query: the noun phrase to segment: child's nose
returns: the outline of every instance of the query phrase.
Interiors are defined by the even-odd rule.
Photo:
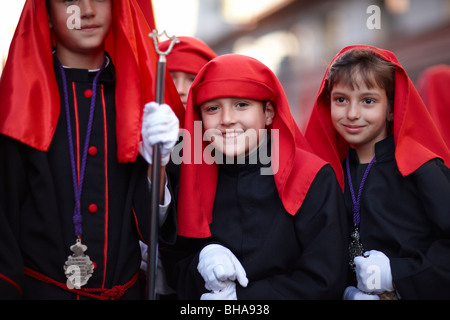
[[[81,16],[84,17],[88,17],[94,15],[94,10],[93,6],[91,2],[93,0],[82,0],[78,2],[80,3],[79,4],[81,12]]]
[[[235,123],[236,122],[235,117],[235,113],[233,109],[234,108],[230,108],[225,107],[223,110],[222,114],[221,121],[223,125],[230,125]]]
[[[180,78],[179,77],[175,83],[176,88],[180,96],[187,95],[189,91],[190,86],[188,85],[186,80]]]
[[[351,102],[349,106],[347,112],[347,118],[353,120],[359,119],[360,117],[360,110],[358,104],[354,102]]]

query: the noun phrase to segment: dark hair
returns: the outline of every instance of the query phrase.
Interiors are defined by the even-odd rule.
[[[338,83],[351,87],[353,89],[354,87],[358,88],[357,77],[354,75],[359,74],[368,88],[372,88],[377,86],[385,90],[388,99],[389,107],[393,110],[394,105],[395,83],[395,65],[383,59],[374,52],[370,50],[352,50],[347,52],[337,59],[330,68],[327,78],[327,90],[330,93],[334,85]]]

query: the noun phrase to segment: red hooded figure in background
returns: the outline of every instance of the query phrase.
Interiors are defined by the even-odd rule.
[[[450,95],[448,89],[450,86],[450,65],[437,65],[428,68],[420,75],[416,82],[416,87],[438,128],[445,141],[450,149]]]

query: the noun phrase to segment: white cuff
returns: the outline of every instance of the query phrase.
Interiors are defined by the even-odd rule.
[[[164,199],[163,204],[159,204],[159,226],[163,225],[167,217],[167,211],[169,206],[171,202],[171,196],[167,183],[167,175],[165,175],[164,195]],[[150,191],[151,189],[152,184],[150,178],[148,178],[149,186]]]

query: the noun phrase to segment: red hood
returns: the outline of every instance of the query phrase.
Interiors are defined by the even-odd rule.
[[[203,151],[207,144],[203,144],[200,150],[194,150],[194,121],[200,121],[198,106],[202,102],[212,99],[222,97],[243,97],[256,100],[270,100],[275,106],[275,117],[271,128],[279,131],[278,146],[273,140],[272,145],[272,168],[278,168],[274,176],[275,182],[281,199],[286,210],[293,216],[297,213],[316,174],[326,163],[313,154],[291,115],[288,103],[281,85],[273,72],[257,60],[244,56],[231,54],[217,57],[211,61],[200,71],[191,87],[186,109],[185,128],[190,134],[191,140],[186,139],[182,142],[190,146],[191,154],[181,163],[178,214],[178,229],[179,235],[191,237],[206,237],[210,235],[209,225],[212,220],[212,212],[217,182],[218,164],[206,164],[203,160],[198,164],[194,164],[199,153]],[[203,137],[196,136],[197,141]]]
[[[394,121],[393,131],[396,147],[395,156],[399,170],[403,176],[409,175],[430,159],[437,158],[442,158],[447,166],[450,164],[450,153],[422,100],[407,74],[393,53],[389,51],[365,45],[355,45],[344,48],[335,56],[330,65],[345,53],[351,50],[372,50],[382,58],[396,65],[395,80]],[[341,163],[345,158],[349,147],[346,141],[342,139],[333,126],[330,114],[330,102],[326,94],[326,81],[329,71],[329,67],[324,76],[311,113],[310,119],[305,132],[305,136],[316,154],[332,164],[342,188],[344,187],[344,176]]]
[[[49,31],[45,0],[27,0],[13,38],[8,57],[0,82],[0,132],[41,151],[48,150],[59,118],[60,108],[60,97],[53,69],[51,32]],[[118,148],[118,161],[123,162],[134,161],[138,154],[143,107],[146,102],[154,101],[157,56],[152,41],[148,36],[150,29],[141,10],[135,0],[113,2],[113,19],[112,30],[106,41],[106,50],[111,56],[116,69],[116,129]],[[184,109],[171,78],[166,77],[166,102],[172,107],[182,123],[184,116]]]
[[[169,71],[180,71],[193,74],[197,74],[205,64],[217,56],[215,52],[201,40],[191,37],[177,37],[180,41],[180,43],[176,44],[171,52],[167,57],[167,66]],[[166,51],[171,41],[165,41],[160,43],[159,47],[161,51]]]
[[[417,89],[447,144],[450,148],[450,127],[449,123],[450,115],[450,96],[449,92],[450,84],[450,65],[437,65],[427,69],[421,74],[416,82]]]

